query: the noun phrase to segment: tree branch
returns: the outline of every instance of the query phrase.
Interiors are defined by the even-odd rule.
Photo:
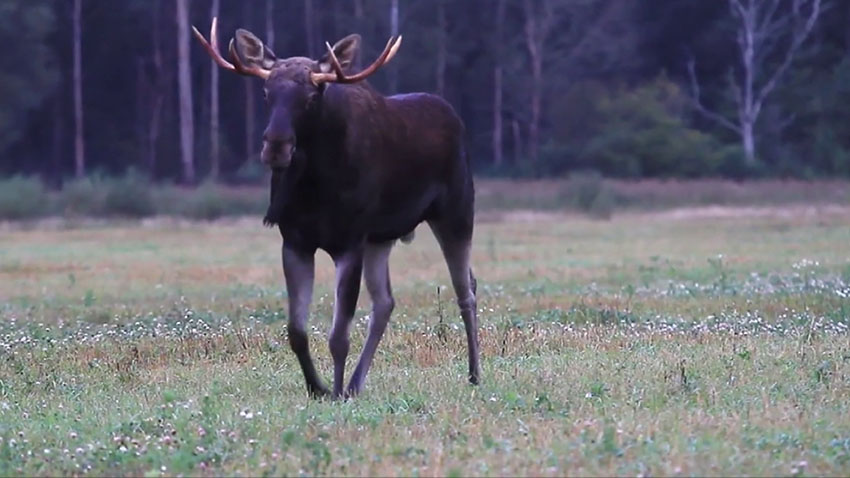
[[[802,29],[793,33],[792,42],[787,51],[783,61],[770,78],[760,90],[754,103],[754,110],[756,116],[765,98],[771,93],[778,83],[779,80],[789,67],[795,55],[812,30],[820,14],[821,0],[812,0],[812,9]],[[794,0],[794,15],[799,15],[800,6],[804,0]]]
[[[692,57],[688,62],[687,65],[692,91],[692,96],[691,101],[694,108],[706,117],[731,130],[739,134],[742,132],[740,127],[718,113],[706,109],[702,104],[700,98],[700,90],[695,70],[695,61]]]

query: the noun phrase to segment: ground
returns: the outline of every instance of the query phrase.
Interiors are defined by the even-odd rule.
[[[49,223],[1,226],[0,246],[0,475],[112,474],[135,475],[555,475],[849,475],[850,466],[850,341],[850,208],[798,207],[710,208],[615,214],[611,221],[547,212],[482,213],[477,224],[473,260],[479,283],[483,383],[476,388],[467,384],[465,340],[444,264],[428,228],[420,228],[413,244],[397,246],[390,263],[397,307],[361,396],[346,403],[308,399],[301,374],[285,338],[285,301],[277,231],[261,227],[259,217],[203,223],[158,219],[137,223]],[[311,343],[322,376],[331,377],[326,338],[331,316],[333,272],[328,257],[319,255]],[[349,373],[364,338],[369,302],[364,292],[359,302]]]

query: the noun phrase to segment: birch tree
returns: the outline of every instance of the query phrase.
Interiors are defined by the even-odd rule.
[[[313,0],[304,0],[304,17],[305,39],[307,46],[307,56],[311,58],[315,58],[317,40],[316,35],[315,22],[313,4]]]
[[[524,0],[523,4],[525,17],[524,29],[526,46],[531,66],[530,117],[528,136],[528,155],[530,160],[534,161],[538,158],[541,111],[541,105],[543,93],[543,71],[545,42],[554,23],[555,19],[551,0]]]
[[[495,38],[494,45],[497,45],[494,57],[493,103],[493,120],[492,145],[493,163],[497,166],[501,165],[503,161],[503,123],[502,119],[503,99],[503,62],[502,57],[504,50],[501,46],[504,39],[504,21],[506,6],[506,0],[498,0],[496,8],[496,14],[494,34]]]
[[[176,0],[177,44],[180,134],[182,173],[184,183],[189,184],[195,183],[194,153],[193,149],[194,141],[194,126],[189,42],[190,41],[188,12],[189,8],[189,0]]]
[[[81,49],[82,31],[81,18],[82,0],[74,0],[72,14],[73,58],[73,75],[74,119],[75,128],[74,141],[75,173],[78,178],[85,176],[84,125],[82,87],[82,53]]]
[[[438,30],[436,68],[435,74],[436,78],[436,93],[441,96],[445,96],[445,78],[447,63],[447,48],[448,36],[445,0],[437,0],[437,26]]]
[[[220,143],[219,108],[220,104],[219,97],[219,66],[211,59],[210,64],[210,138],[211,142],[210,147],[210,178],[215,181],[218,177],[220,172]],[[212,0],[210,14],[211,18],[216,18],[219,16],[220,4],[220,0]]]
[[[705,107],[701,101],[699,82],[697,78],[695,59],[690,59],[687,65],[692,91],[693,105],[701,114],[738,135],[744,151],[746,164],[753,165],[756,161],[756,146],[755,127],[765,101],[787,72],[805,40],[809,37],[822,11],[822,0],[793,0],[789,2],[781,0],[729,0],[729,9],[736,23],[736,38],[740,67],[731,69],[728,78],[734,95],[737,108],[736,117],[732,119]],[[776,66],[771,65],[770,60],[778,55],[782,58]]]
[[[250,161],[254,157],[255,147],[256,116],[255,97],[255,79],[250,77],[245,77],[242,79],[244,86],[244,91],[245,119],[244,123],[245,143],[245,160]],[[243,8],[243,22],[244,28],[252,30],[252,2],[246,1],[242,4]]]
[[[397,37],[399,33],[399,4],[398,0],[391,0],[390,5],[390,35],[393,37]],[[392,65],[390,65],[387,71],[389,79],[389,92],[392,94],[396,93],[398,88],[398,69]]]

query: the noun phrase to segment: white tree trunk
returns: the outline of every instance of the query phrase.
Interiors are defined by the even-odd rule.
[[[304,16],[305,14],[304,22],[308,56],[311,58],[315,58],[315,48],[317,48],[316,42],[314,21],[313,4],[313,0],[304,0]]]
[[[266,29],[266,33],[265,44],[269,46],[274,51],[274,20],[273,22],[274,14],[274,0],[266,0],[265,25]]]
[[[499,166],[503,163],[503,120],[502,116],[503,104],[503,71],[502,60],[503,48],[497,48],[494,60],[495,64],[494,68],[493,87],[493,120],[492,147],[493,161],[494,165]],[[496,16],[495,35],[495,44],[501,45],[503,38],[503,30],[506,2],[505,0],[498,0]]]
[[[217,180],[220,173],[220,160],[219,103],[219,67],[214,61],[210,61],[210,131],[210,156],[211,160],[210,167],[210,179]],[[219,17],[220,4],[220,0],[212,0],[211,7],[211,18]]]
[[[255,150],[255,117],[256,113],[254,101],[254,82],[255,78],[247,77],[243,79],[245,87],[245,149],[246,161],[252,160]]]
[[[502,65],[498,63],[494,69],[494,88],[493,111],[493,130],[492,135],[493,163],[497,166],[501,165],[503,161],[502,136],[503,129],[502,120],[503,98],[502,75]]]
[[[159,138],[161,113],[165,102],[165,90],[164,85],[166,78],[162,56],[161,28],[162,16],[160,0],[154,0],[151,19],[152,25],[151,37],[152,49],[152,59],[154,74],[154,80],[149,88],[151,95],[148,122],[146,149],[146,165],[149,174],[153,177],[156,173],[157,161],[157,143]]]
[[[243,77],[244,86],[245,116],[244,127],[245,125],[245,161],[251,161],[255,153],[255,124],[256,120],[255,95],[254,91],[256,78],[250,77]],[[251,29],[252,21],[252,2],[246,1],[243,4],[243,23],[246,28]]]
[[[81,44],[81,6],[82,0],[74,0],[72,16],[73,54],[73,82],[75,137],[74,145],[75,157],[75,175],[78,177],[83,177],[85,172],[83,107],[82,86],[82,67],[81,63],[82,59]]]
[[[394,37],[398,36],[399,32],[399,4],[398,0],[391,0],[390,11],[390,25],[391,35]],[[389,90],[391,94],[396,93],[398,88],[398,69],[391,65],[389,65],[387,73],[389,78]]]
[[[183,170],[183,182],[189,184],[195,183],[194,154],[193,148],[194,142],[194,125],[192,91],[190,64],[190,44],[188,11],[189,7],[189,0],[177,0],[176,18],[177,24],[178,76],[179,103],[181,158]]]
[[[528,50],[532,73],[532,80],[530,96],[530,119],[528,137],[528,159],[536,162],[538,154],[543,81],[543,71],[544,49],[549,30],[554,20],[549,0],[524,0],[526,46]],[[538,14],[535,5],[542,5],[542,13]]]
[[[745,156],[745,160],[748,165],[753,165],[756,159],[756,155],[753,122],[745,122],[741,124],[741,136],[742,144]]]
[[[521,159],[523,154],[522,147],[522,142],[520,124],[518,119],[514,118],[512,120],[513,148],[514,148],[514,161],[517,165]]]
[[[439,96],[445,96],[445,75],[447,63],[447,36],[448,38],[445,0],[437,0],[437,7],[438,39],[438,46],[436,66],[436,91]]]

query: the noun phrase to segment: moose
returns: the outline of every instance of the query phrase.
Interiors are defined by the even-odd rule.
[[[383,51],[371,65],[356,73],[351,72],[362,41],[358,34],[346,35],[317,60],[298,56],[280,59],[255,34],[239,28],[229,43],[230,62],[223,57],[217,45],[217,19],[213,17],[209,42],[193,27],[195,36],[220,67],[238,74],[262,78],[270,118],[263,133],[260,160],[272,170],[271,204],[264,221],[278,226],[282,239],[282,264],[289,301],[288,340],[302,370],[308,391],[314,398],[332,394],[318,376],[310,354],[306,326],[313,290],[315,253],[320,249],[329,254],[335,265],[335,295],[332,324],[327,340],[334,365],[332,398],[350,397],[359,394],[394,307],[388,266],[391,249],[399,238],[408,243],[419,223],[428,222],[445,258],[465,328],[468,350],[468,379],[474,386],[480,379],[476,291],[476,281],[470,265],[474,212],[474,186],[469,159],[463,144],[464,125],[449,103],[435,94],[417,93],[383,96],[364,81],[396,55],[402,37],[390,38]],[[350,345],[349,334],[363,277],[372,305],[367,337],[348,386],[343,390],[345,367]]]

